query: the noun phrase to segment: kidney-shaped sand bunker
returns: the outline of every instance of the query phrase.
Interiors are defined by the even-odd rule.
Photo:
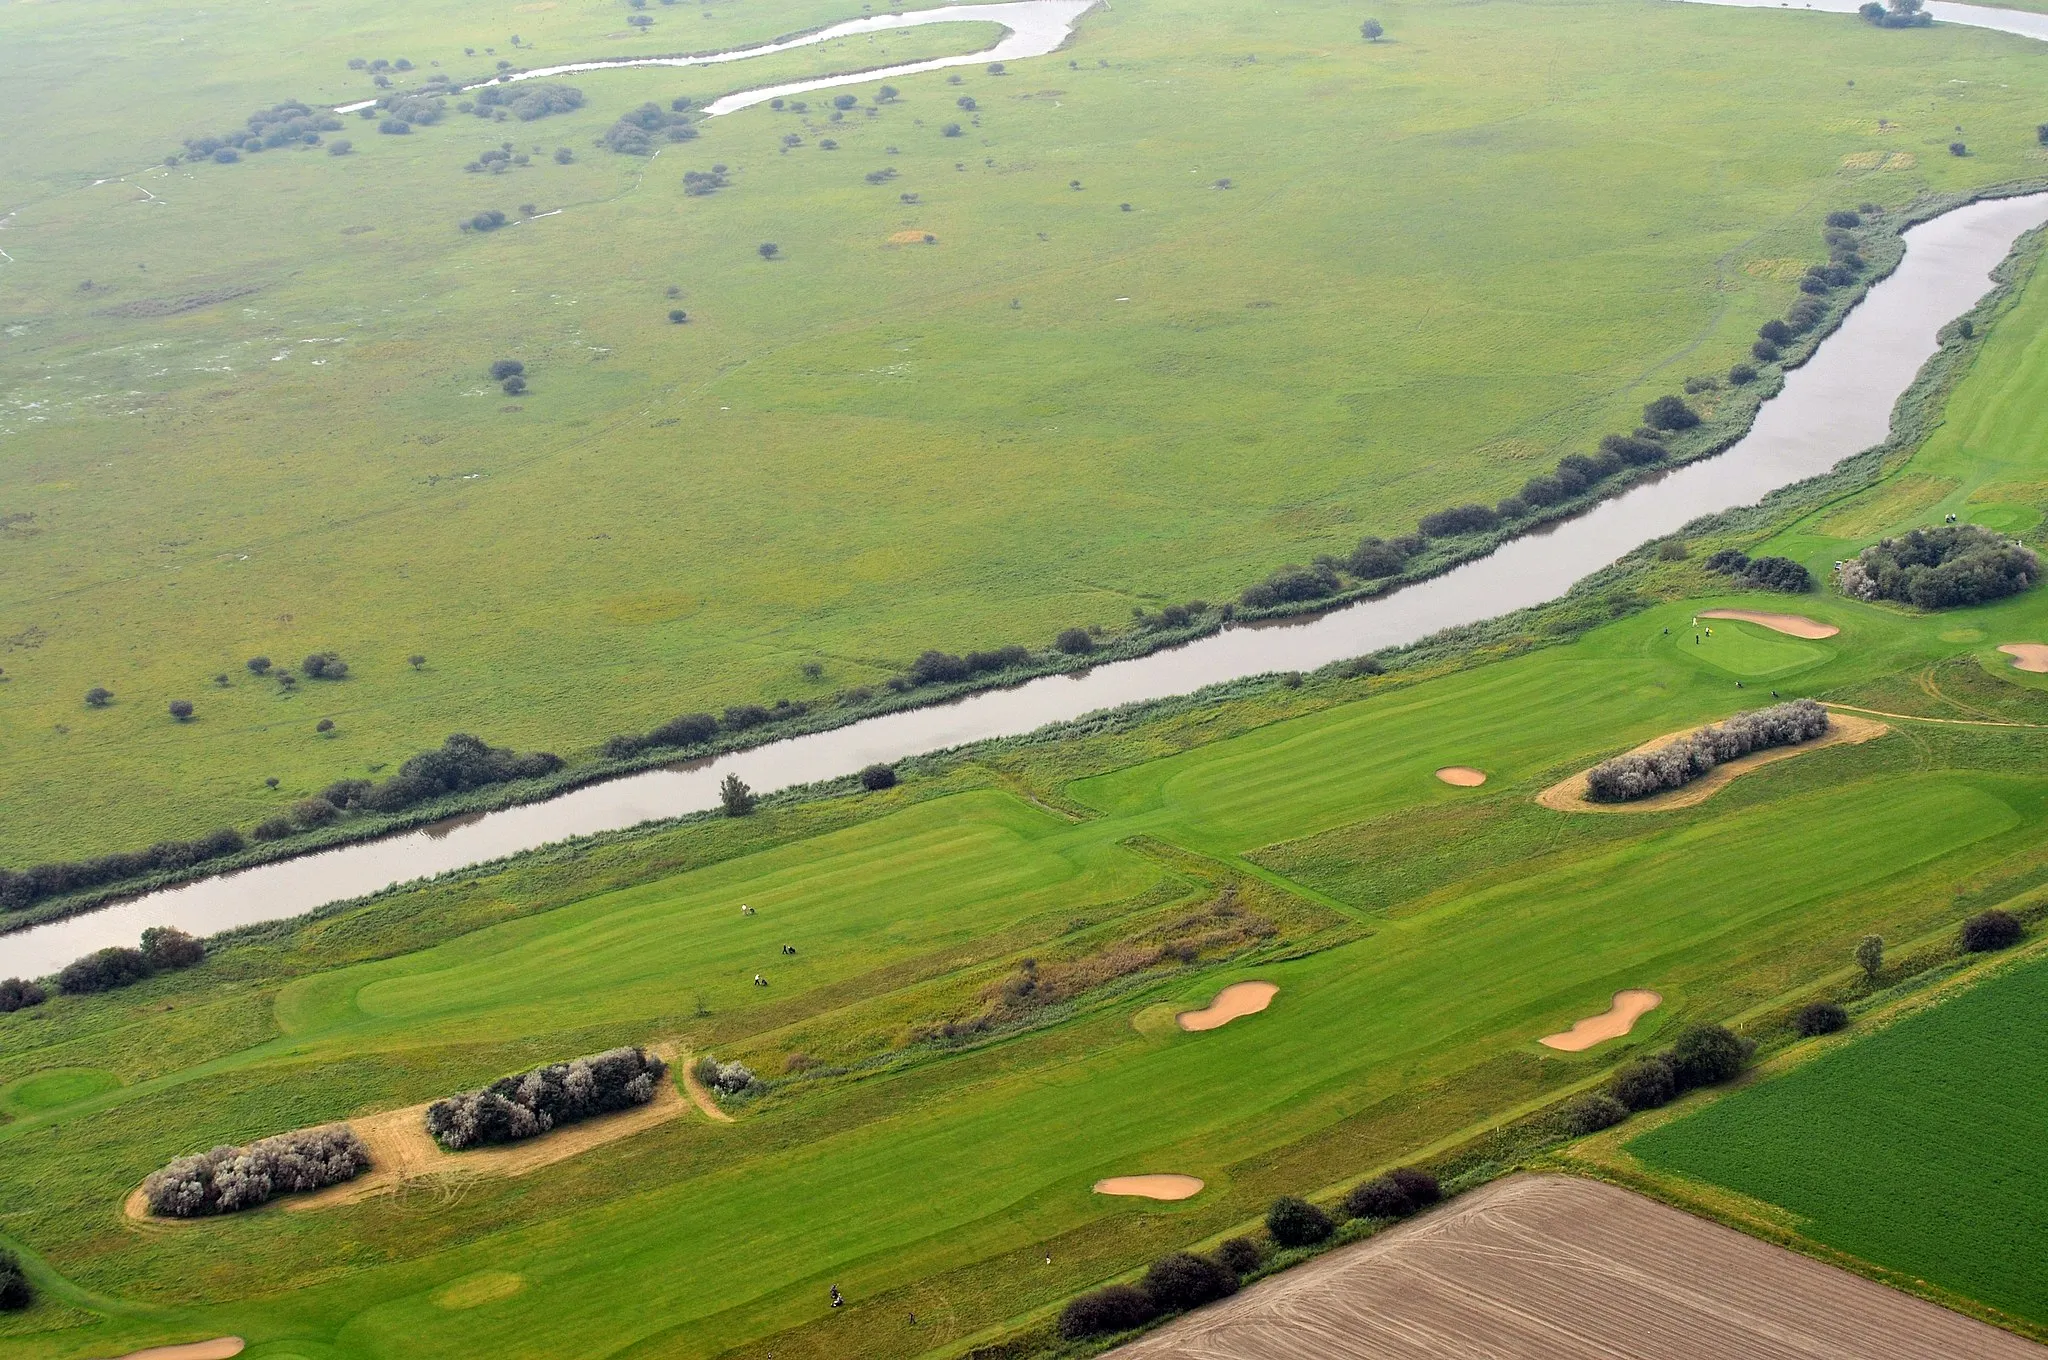
[[[1267,1008],[1278,989],[1277,985],[1258,981],[1251,981],[1228,985],[1204,1008],[1182,1012],[1174,1018],[1183,1031],[1198,1032],[1216,1029],[1238,1018],[1260,1012]]]
[[[1579,1020],[1567,1031],[1543,1037],[1539,1043],[1560,1051],[1579,1052],[1610,1039],[1628,1034],[1640,1017],[1661,1004],[1662,996],[1655,991],[1633,989],[1616,992],[1608,1010],[1599,1015]]]

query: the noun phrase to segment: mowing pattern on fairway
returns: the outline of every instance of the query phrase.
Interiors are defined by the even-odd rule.
[[[1979,985],[1963,995],[1634,1140],[1626,1148],[1648,1166],[1723,1185],[1798,1214],[1800,1231],[1817,1242],[1975,1298],[2042,1326],[2048,1319],[2048,1166],[2040,1156],[2042,1111],[2048,1108],[2048,964],[2033,963]]]
[[[2043,1360],[2043,1349],[1980,1323],[1601,1182],[1549,1176],[1518,1176],[1494,1183],[1415,1220],[1214,1304],[1116,1353],[1128,1360],[1436,1360],[1449,1356],[1512,1356],[1522,1360],[1686,1360],[1740,1356],[1747,1360]]]

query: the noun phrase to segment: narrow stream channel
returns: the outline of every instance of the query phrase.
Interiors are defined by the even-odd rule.
[[[135,942],[143,928],[164,923],[204,936],[230,927],[303,914],[317,907],[561,840],[711,808],[728,771],[763,792],[853,773],[865,765],[1032,730],[1117,705],[1187,693],[1211,684],[1269,672],[1313,668],[1557,598],[1579,579],[1701,515],[1755,502],[1773,490],[1810,478],[1887,437],[1891,408],[1937,345],[1937,331],[1983,296],[1990,273],[2021,234],[2048,221],[2048,193],[1971,204],[1908,231],[1906,257],[1761,411],[1752,432],[1721,456],[1688,465],[1545,532],[1527,536],[1432,580],[1298,624],[1230,629],[1180,648],[790,739],[688,768],[650,770],[529,804],[198,881],[0,938],[0,975],[46,973],[95,948]]]

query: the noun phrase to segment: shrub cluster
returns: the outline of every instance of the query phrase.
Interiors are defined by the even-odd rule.
[[[1433,1175],[1417,1168],[1404,1166],[1355,1187],[1346,1197],[1342,1206],[1352,1218],[1398,1219],[1408,1217],[1438,1202],[1442,1197],[1440,1185]]]
[[[521,121],[532,121],[554,114],[571,112],[583,106],[583,93],[575,87],[550,83],[534,82],[514,85],[490,85],[476,91],[473,104],[466,110],[481,118],[492,119],[502,115]]]
[[[650,749],[677,748],[706,745],[721,731],[734,733],[801,717],[811,710],[807,703],[780,698],[772,708],[758,705],[736,705],[725,708],[722,718],[706,713],[685,714],[669,720],[642,734],[616,734],[603,743],[602,752],[608,759],[623,759]]]
[[[278,1194],[316,1189],[350,1180],[371,1165],[367,1149],[347,1125],[336,1124],[263,1139],[244,1148],[222,1145],[204,1153],[178,1158],[148,1177],[143,1188],[150,1211],[160,1216],[186,1218],[228,1213],[258,1206]]]
[[[1867,266],[1860,252],[1861,242],[1854,232],[1864,224],[1861,212],[1840,209],[1826,216],[1823,236],[1830,249],[1830,261],[1810,266],[1798,284],[1803,296],[1788,311],[1784,318],[1767,320],[1759,328],[1750,352],[1756,362],[1775,362],[1781,358],[1782,348],[1813,329],[1827,313],[1824,297],[1834,289],[1849,286],[1861,276]],[[1753,381],[1757,372],[1751,364],[1741,362],[1730,369],[1729,380],[1738,385]],[[1866,211],[1879,211],[1872,205],[1865,205]]]
[[[758,1083],[754,1073],[742,1063],[736,1061],[721,1063],[709,1055],[704,1055],[694,1064],[692,1070],[698,1081],[708,1089],[726,1095],[735,1095],[750,1089]]]
[[[668,1070],[662,1060],[638,1047],[623,1047],[503,1078],[480,1090],[463,1093],[434,1102],[426,1112],[426,1130],[444,1147],[455,1150],[475,1145],[510,1142],[541,1134],[554,1127],[652,1101],[656,1084]]]
[[[1964,921],[1959,931],[1959,942],[1965,953],[1992,952],[2009,948],[2022,938],[2023,928],[2019,920],[2007,911],[1994,908],[1976,914]]]
[[[1837,1032],[1845,1028],[1849,1022],[1848,1011],[1838,1003],[1817,1000],[1801,1008],[1794,1016],[1793,1027],[1802,1037],[1813,1037]]]
[[[1889,6],[1876,0],[1868,0],[1856,11],[1865,22],[1884,28],[1924,27],[1933,24],[1932,16],[1923,9],[1923,0],[1891,0]]]
[[[94,994],[131,985],[158,972],[188,968],[205,958],[204,944],[187,933],[170,927],[152,927],[143,932],[139,948],[108,947],[82,957],[65,966],[58,976],[58,990],[65,995]]]
[[[673,142],[693,141],[699,134],[693,123],[693,116],[687,112],[688,100],[678,100],[685,107],[664,109],[657,103],[647,102],[620,118],[598,141],[598,145],[621,154],[652,156],[658,138]]]
[[[1687,1091],[1727,1081],[1740,1072],[1749,1060],[1752,1046],[1722,1026],[1691,1026],[1680,1034],[1670,1050],[1623,1065],[1610,1081],[1608,1096],[1615,1104],[1630,1112],[1663,1106]]]
[[[1822,736],[1831,725],[1826,709],[1813,699],[1800,699],[1763,709],[1740,713],[1721,724],[1706,727],[1655,751],[1621,755],[1595,766],[1587,775],[1587,798],[1599,802],[1629,801],[1682,786],[1719,765],[1758,750],[1801,743]]]
[[[1916,529],[1901,537],[1883,539],[1840,566],[1837,579],[1844,594],[1859,600],[1889,599],[1931,609],[1980,603],[2014,594],[2039,582],[2041,561],[2034,553],[1981,526],[1958,524]]]
[[[963,656],[928,649],[913,662],[900,679],[903,683],[896,688],[909,688],[935,684],[954,683],[1027,665],[1033,660],[1030,651],[1021,645],[1011,645],[991,650],[971,651]]]
[[[341,129],[342,123],[325,110],[317,110],[295,99],[250,114],[244,128],[217,135],[184,139],[184,151],[166,157],[168,163],[209,161],[231,163],[240,159],[241,154],[296,145],[318,145],[321,133]]]
[[[8,1013],[42,1004],[47,998],[47,991],[36,981],[16,977],[0,980],[0,1013]]]
[[[1793,594],[1806,593],[1814,589],[1814,578],[1804,565],[1786,557],[1769,555],[1753,558],[1737,549],[1723,549],[1711,555],[1705,563],[1708,570],[1734,577],[1753,588]]]
[[[1559,460],[1553,472],[1530,477],[1520,491],[1500,502],[1495,511],[1499,518],[1517,518],[1539,509],[1570,500],[1629,466],[1644,466],[1661,461],[1667,455],[1664,447],[1653,438],[1633,435],[1607,435],[1593,455],[1571,454]]]
[[[34,1292],[17,1255],[10,1250],[0,1249],[0,1311],[19,1311],[27,1308],[33,1300]]]
[[[343,780],[329,786],[318,798],[305,800],[293,808],[293,816],[308,826],[332,819],[337,813],[358,809],[384,813],[396,812],[432,798],[518,780],[542,777],[563,768],[560,758],[549,752],[521,752],[491,746],[470,734],[453,734],[439,748],[417,754],[404,762],[396,774],[382,781]]]

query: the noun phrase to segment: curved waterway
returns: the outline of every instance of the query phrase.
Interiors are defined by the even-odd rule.
[[[1727,452],[1683,467],[1543,532],[1517,539],[1437,578],[1297,624],[1239,627],[1170,650],[785,740],[687,767],[645,771],[529,804],[202,880],[0,938],[0,974],[44,974],[97,947],[133,943],[146,926],[171,924],[198,934],[305,913],[323,905],[570,838],[709,809],[717,804],[717,785],[730,771],[761,792],[842,776],[867,765],[1029,731],[1106,708],[1170,696],[1257,674],[1317,667],[1555,599],[1579,579],[1702,515],[1753,503],[1775,490],[1815,476],[1887,437],[1892,406],[1937,346],[1937,331],[1983,296],[1991,272],[2021,234],[2048,221],[2048,194],[1973,203],[1908,231],[1905,258],[1761,410],[1751,432]]]
[[[1941,0],[1926,0],[1924,9],[1939,23],[1981,28],[2048,42],[2048,14],[2044,14]],[[1744,8],[1802,10],[1833,14],[1856,14],[1862,0],[1797,0],[1796,4],[1781,0],[1684,0],[1688,3],[1701,3]]]
[[[858,83],[867,83],[955,67],[1026,59],[1052,53],[1063,44],[1078,20],[1098,0],[1007,0],[1003,3],[959,5],[900,13],[884,13],[844,22],[787,40],[693,56],[598,59],[519,71],[504,78],[511,82],[630,67],[703,67],[750,59],[844,38],[941,23],[993,22],[1007,31],[995,45],[973,52],[757,88],[728,94],[704,106],[708,117],[717,117],[776,98]],[[354,112],[377,102],[365,100],[337,107],[336,113]],[[497,81],[458,88],[458,94]]]

